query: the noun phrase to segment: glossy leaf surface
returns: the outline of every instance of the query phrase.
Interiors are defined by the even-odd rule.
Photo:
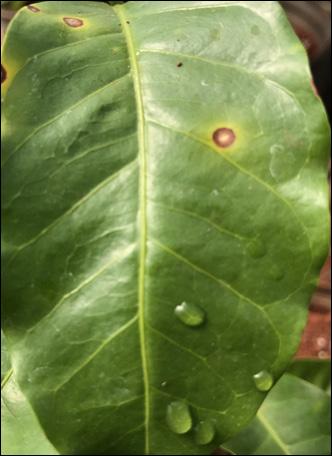
[[[250,425],[225,446],[233,450],[236,454],[243,455],[331,455],[330,414],[330,397],[321,389],[305,381],[290,374],[285,374],[279,381],[266,398],[256,417]]]
[[[306,316],[306,306],[326,253],[328,218],[325,173],[328,138],[326,118],[320,102],[312,90],[306,55],[277,3],[271,2],[135,2],[114,6],[90,2],[39,2],[35,10],[23,8],[13,21],[4,47],[3,188],[3,239],[4,263],[3,316],[17,378],[53,444],[64,454],[206,454],[248,423],[266,394],[257,390],[252,376],[266,370],[277,380],[297,347]],[[182,401],[189,409],[193,428],[185,434],[176,434],[167,426],[166,414],[169,404]],[[203,324],[194,328],[179,320],[173,310],[184,302],[202,310]],[[214,421],[216,429],[214,442],[197,447],[193,430],[200,421]]]

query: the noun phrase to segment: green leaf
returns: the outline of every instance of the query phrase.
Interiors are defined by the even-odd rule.
[[[264,371],[264,389],[282,374],[296,350],[306,319],[306,307],[328,248],[328,201],[325,175],[329,140],[326,116],[319,99],[313,93],[306,55],[277,2],[168,2],[131,2],[113,7],[100,2],[40,2],[35,10],[23,8],[12,22],[3,50],[3,221],[3,321],[17,379],[52,443],[64,454],[206,454],[240,430],[254,416],[266,394],[256,388],[253,376]],[[195,443],[195,428],[201,421],[215,424],[214,440],[202,447]],[[166,410],[171,410],[175,424],[167,427]]]
[[[6,456],[9,455],[54,455],[59,454],[50,443],[47,439],[31,407],[19,388],[13,377],[6,384],[2,390],[1,397],[1,428],[2,432],[1,445],[1,454]]]
[[[325,359],[295,359],[288,368],[287,371],[292,374],[297,376],[309,382],[314,384],[324,390],[329,391],[331,386],[331,360]]]
[[[265,400],[256,417],[248,427],[224,446],[232,450],[237,454],[242,455],[327,455],[331,454],[330,444],[331,440],[330,431],[330,397],[319,388],[290,374],[285,374],[271,391]]]
[[[9,373],[11,369],[10,356],[5,343],[5,339],[2,329],[1,332],[1,383],[4,379]]]
[[[31,407],[19,388],[10,369],[6,347],[5,339],[1,331],[1,376],[5,375],[1,389],[1,454],[6,456],[11,455],[53,455],[58,454],[47,439]],[[6,357],[7,363],[4,367],[3,362],[4,355]]]

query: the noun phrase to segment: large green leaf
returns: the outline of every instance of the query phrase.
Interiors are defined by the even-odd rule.
[[[3,186],[3,317],[17,379],[52,442],[64,454],[206,454],[239,430],[252,418],[266,394],[255,387],[253,375],[265,369],[278,379],[295,351],[306,319],[306,306],[327,250],[328,205],[325,172],[328,137],[326,115],[312,88],[306,55],[277,2],[131,2],[113,7],[97,2],[41,2],[33,9],[23,8],[12,22],[4,47]],[[193,430],[182,435],[172,432],[172,421],[184,431],[191,426],[185,405],[189,406],[194,426],[200,421],[214,423],[217,433],[212,443],[198,447]],[[178,316],[192,324],[205,316],[205,322],[197,327],[184,324]],[[183,413],[182,420],[173,415]]]
[[[225,445],[240,455],[331,455],[330,414],[330,397],[319,388],[290,374],[285,374],[268,395],[256,417],[249,426]]]

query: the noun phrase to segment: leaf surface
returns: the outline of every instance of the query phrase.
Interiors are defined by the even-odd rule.
[[[331,385],[331,360],[325,359],[295,359],[291,364],[286,371],[301,378],[313,384],[326,391],[330,391]]]
[[[247,428],[229,442],[224,445],[239,455],[331,455],[330,414],[330,398],[324,391],[308,382],[289,374],[285,374],[267,396],[256,417]]]
[[[6,456],[13,455],[54,455],[58,454],[47,439],[31,407],[19,388],[15,381],[10,368],[10,363],[4,336],[1,331],[1,360],[6,357],[6,364],[1,362],[1,377],[4,378],[1,387],[1,454]]]
[[[265,369],[278,379],[296,350],[306,317],[306,306],[327,250],[328,205],[325,172],[328,137],[326,117],[320,101],[312,91],[306,54],[276,2],[131,2],[113,7],[95,2],[39,2],[36,9],[23,8],[12,22],[4,47],[3,180],[3,317],[18,383],[32,405],[50,440],[64,454],[206,454],[242,428],[254,415],[266,394],[256,389],[253,375]],[[194,428],[179,436],[166,425],[166,412],[170,404],[180,401],[188,407]],[[215,423],[215,440],[208,445],[196,446],[194,427],[203,420]],[[189,326],[173,312],[185,303],[205,320],[198,326]]]

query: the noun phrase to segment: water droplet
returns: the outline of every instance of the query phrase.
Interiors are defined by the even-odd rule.
[[[214,131],[214,132],[212,137],[215,144],[221,148],[225,148],[231,146],[234,142],[236,138],[236,136],[233,130],[228,128],[219,128]]]
[[[270,390],[273,385],[274,381],[272,374],[265,370],[262,370],[254,375],[253,378],[256,386],[258,390],[262,391],[266,391]]]
[[[260,258],[264,256],[266,252],[265,246],[264,245],[260,240],[256,239],[254,239],[248,243],[247,248],[250,255],[254,258]]]
[[[197,444],[201,445],[205,445],[211,443],[215,436],[215,429],[214,424],[210,421],[201,421],[197,426],[195,429],[195,440]]]
[[[196,305],[192,303],[183,302],[175,308],[174,312],[177,317],[186,325],[191,326],[199,326],[204,322],[205,318],[205,313],[203,309]]]
[[[83,26],[84,24],[83,20],[82,20],[78,18],[68,17],[64,17],[63,20],[68,26],[75,28]]]
[[[284,274],[283,270],[278,266],[276,265],[272,265],[269,271],[269,274],[270,278],[271,278],[278,281],[279,280],[280,280],[283,278]]]
[[[163,381],[161,384],[161,388],[162,386],[163,388],[167,386],[167,381]]]
[[[166,420],[169,427],[174,433],[179,434],[185,434],[191,429],[192,425],[192,419],[189,408],[187,404],[181,401],[176,401],[169,404],[167,408],[166,416]]]

